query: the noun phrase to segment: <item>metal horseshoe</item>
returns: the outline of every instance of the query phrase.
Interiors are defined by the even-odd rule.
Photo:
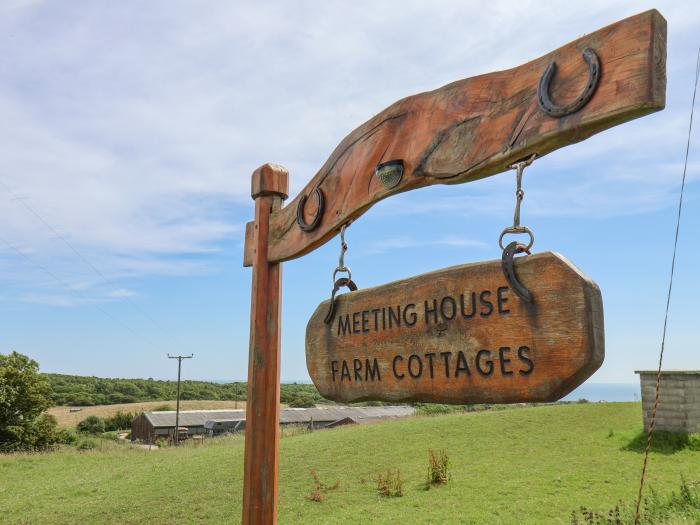
[[[502,268],[505,276],[508,282],[515,292],[524,302],[531,303],[533,302],[533,298],[532,294],[519,280],[515,271],[514,264],[514,256],[518,253],[530,253],[528,247],[516,241],[513,241],[504,248],[502,258]]]
[[[317,196],[318,203],[318,207],[313,219],[310,223],[306,223],[304,217],[304,210],[307,199],[306,195],[302,196],[298,204],[296,212],[296,221],[302,231],[309,232],[315,229],[318,225],[323,214],[324,208],[324,197],[320,188],[316,187],[312,193]]]
[[[540,80],[538,88],[538,101],[539,105],[544,112],[551,117],[560,118],[578,111],[586,105],[593,95],[598,85],[600,77],[600,62],[595,50],[588,48],[583,51],[582,55],[589,67],[589,76],[587,84],[582,93],[571,103],[567,105],[557,105],[551,100],[549,91],[551,81],[556,72],[557,67],[554,61],[550,62]]]
[[[337,293],[341,287],[346,287],[352,292],[358,290],[357,286],[351,278],[347,277],[342,277],[335,281],[333,289],[328,312],[324,320],[324,324],[330,324],[334,318],[335,310],[335,297]]]

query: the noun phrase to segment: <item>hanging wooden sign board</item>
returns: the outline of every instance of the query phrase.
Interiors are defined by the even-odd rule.
[[[535,301],[526,304],[513,292],[503,274],[500,260],[456,266],[377,287],[344,294],[336,298],[335,314],[330,325],[324,322],[330,301],[321,303],[309,321],[306,334],[306,355],[308,372],[322,396],[336,401],[349,402],[366,400],[431,402],[461,404],[476,403],[505,403],[559,400],[597,371],[604,357],[603,307],[599,287],[559,254],[548,252],[516,259],[515,266],[520,280],[532,293]]]
[[[242,520],[246,524],[276,523],[278,493],[281,311],[281,263],[304,255],[324,244],[378,201],[400,193],[437,184],[460,184],[501,173],[514,163],[536,154],[538,158],[619,124],[661,110],[666,102],[666,20],[654,9],[601,28],[529,62],[510,69],[458,80],[435,90],[400,99],[349,133],[297,196],[284,206],[288,193],[288,172],[279,165],[265,164],[253,172],[251,194],[255,202],[255,220],[246,225],[243,264],[253,267]],[[534,303],[527,307],[507,288],[498,261],[448,269],[370,290],[341,295],[333,325],[323,324],[328,304],[321,305],[307,327],[307,361],[310,375],[323,395],[341,401],[369,399],[475,402],[543,401],[560,398],[593,373],[603,360],[602,306],[598,288],[558,255],[542,254],[516,260],[521,281],[534,293]]]

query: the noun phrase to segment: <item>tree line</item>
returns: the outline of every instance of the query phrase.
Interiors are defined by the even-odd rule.
[[[43,373],[39,373],[39,364],[27,356],[14,352],[6,355],[0,354],[0,454],[19,451],[45,450],[57,445],[74,441],[76,437],[66,429],[59,429],[54,417],[45,412],[52,405],[84,406],[151,401],[169,401],[175,399],[177,390],[177,381],[162,381],[151,379],[118,379]],[[246,400],[247,384],[243,382],[221,383],[201,381],[184,381],[181,385],[181,399],[192,400]],[[330,403],[322,398],[314,386],[309,384],[282,384],[281,389],[281,402],[293,406],[312,406],[318,403]],[[82,422],[81,432],[93,433],[97,430],[126,429],[135,414],[121,412],[111,418],[104,419],[96,418]]]
[[[44,450],[60,443],[69,442],[70,436],[66,430],[58,428],[54,417],[44,412],[52,405],[50,397],[51,387],[47,379],[38,372],[38,363],[24,355],[13,352],[8,355],[0,354],[0,453],[23,451]]]
[[[54,405],[86,406],[155,401],[167,401],[176,399],[177,381],[146,379],[120,379],[47,373],[43,375],[50,386],[50,397]],[[187,380],[181,382],[180,398],[184,400],[212,400],[245,401],[247,393],[247,382],[219,383]],[[281,402],[290,405],[298,405],[327,403],[312,384],[295,384],[281,384]]]

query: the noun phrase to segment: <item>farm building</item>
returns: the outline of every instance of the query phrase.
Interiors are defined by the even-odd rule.
[[[660,381],[660,394],[655,423],[655,429],[663,431],[681,433],[694,433],[700,431],[700,370],[666,370],[661,372]],[[648,431],[651,421],[654,408],[656,390],[657,370],[635,371],[640,375],[644,430]]]
[[[318,408],[292,408],[282,409],[280,413],[280,423],[282,427],[289,425],[311,425],[314,429],[331,428],[348,424],[359,424],[382,420],[409,416],[415,414],[415,408],[407,406],[381,406],[379,407],[340,407]],[[245,430],[245,415],[237,418],[223,419],[213,419],[205,422],[204,435],[213,436]]]
[[[132,421],[131,430],[131,441],[138,440],[148,443],[152,442],[161,437],[167,437],[173,434],[175,426],[176,411],[159,411],[157,412],[143,412]],[[179,426],[188,428],[188,435],[204,434],[204,426],[206,421],[216,419],[230,419],[245,418],[245,410],[181,410],[179,416]]]
[[[315,428],[330,428],[344,424],[358,424],[415,415],[415,408],[408,406],[350,407],[333,406],[328,408],[292,408],[282,409],[280,413],[280,424],[284,426],[294,424],[310,424]],[[245,410],[192,410],[190,411],[180,411],[179,422],[180,427],[186,427],[188,435],[198,435],[203,434],[211,436],[244,430],[245,426]],[[146,442],[152,442],[159,438],[171,436],[175,427],[175,411],[165,411],[163,412],[144,412],[133,420],[131,430],[131,439]]]

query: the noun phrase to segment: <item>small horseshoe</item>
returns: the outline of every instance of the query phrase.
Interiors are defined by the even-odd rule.
[[[344,277],[336,280],[333,289],[329,307],[329,311],[324,319],[324,324],[329,324],[332,322],[335,312],[335,298],[336,294],[341,287],[346,287],[352,292],[358,289],[356,284],[349,278]]]
[[[307,199],[306,195],[302,196],[298,204],[296,212],[296,217],[297,223],[302,231],[309,232],[315,229],[318,225],[323,214],[324,208],[324,197],[320,188],[316,187],[312,193],[316,195],[318,202],[318,207],[313,219],[310,223],[306,223],[304,217],[304,210]]]
[[[562,106],[556,104],[551,100],[549,92],[551,81],[556,72],[557,67],[554,61],[550,62],[540,80],[538,90],[538,103],[542,110],[551,117],[560,118],[578,111],[586,105],[593,95],[598,85],[600,77],[600,62],[595,50],[588,48],[583,51],[582,55],[589,67],[589,76],[587,85],[581,94],[577,97],[575,101],[567,105]]]
[[[525,252],[529,254],[529,251],[526,246],[515,241],[513,241],[503,250],[502,261],[502,268],[505,276],[508,282],[512,287],[515,292],[524,302],[531,303],[533,302],[533,298],[532,294],[519,280],[515,271],[514,264],[514,258],[515,254]]]

